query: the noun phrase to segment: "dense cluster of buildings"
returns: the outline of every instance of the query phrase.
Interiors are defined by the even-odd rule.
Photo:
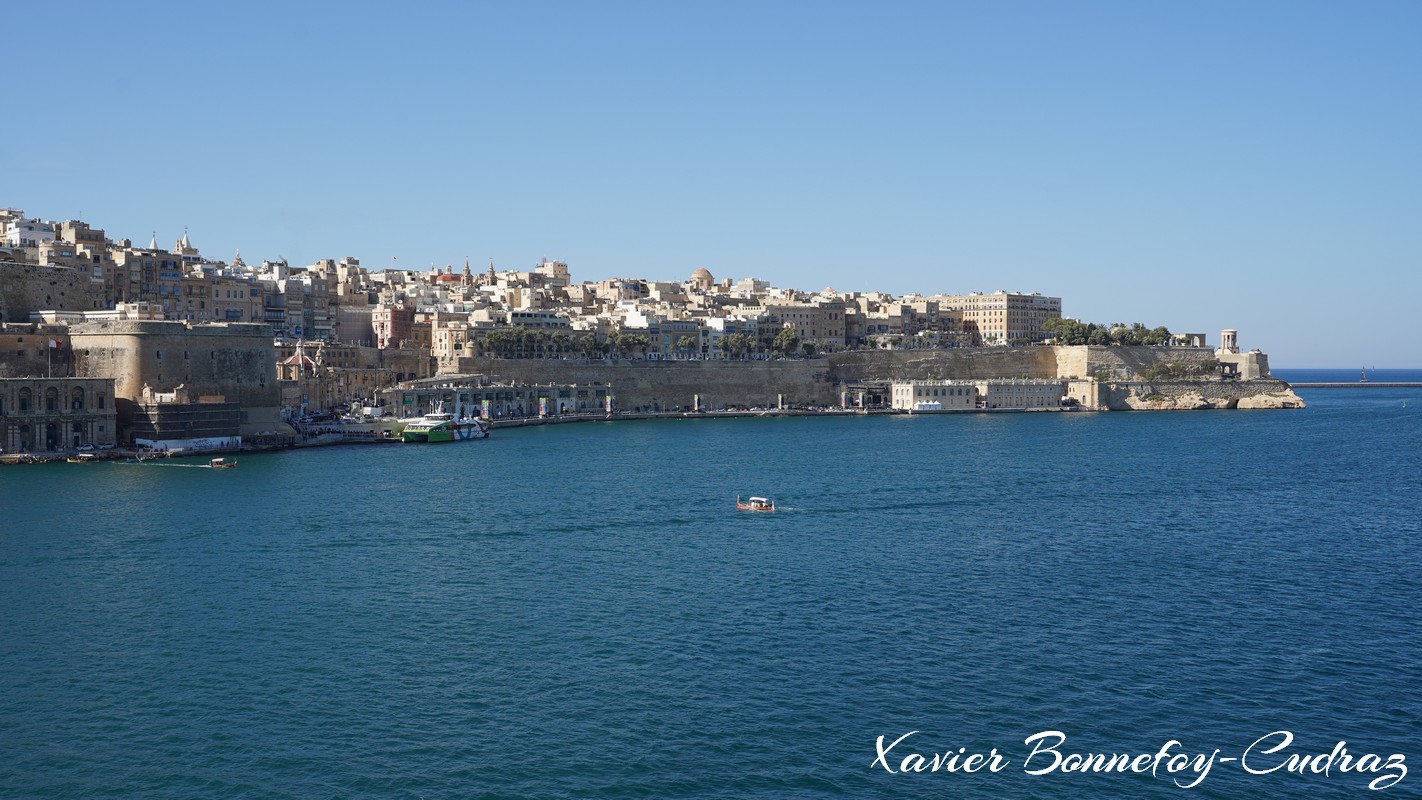
[[[528,270],[482,269],[368,270],[356,258],[325,259],[300,267],[281,260],[247,264],[238,252],[230,262],[204,256],[186,232],[171,247],[114,238],[80,220],[48,221],[0,207],[0,451],[51,450],[134,439],[218,438],[275,436],[293,414],[383,397],[391,387],[421,380],[488,372],[489,358],[529,359],[719,361],[805,356],[848,350],[1003,346],[1044,341],[1047,321],[1061,318],[1061,298],[1010,292],[895,296],[876,292],[804,291],[778,288],[755,278],[718,280],[704,268],[680,282],[622,277],[574,284],[566,263],[544,259]],[[996,405],[997,398],[1048,403],[1061,384],[1046,386],[902,386],[904,408]],[[610,391],[586,386],[559,390],[557,410],[610,407]],[[519,414],[545,393],[484,389],[478,402]]]
[[[1043,322],[1061,316],[1061,298],[1007,292],[896,296],[875,292],[802,291],[776,288],[761,279],[716,280],[708,270],[698,269],[684,282],[623,278],[573,284],[566,263],[544,259],[530,270],[463,269],[368,270],[356,258],[325,259],[297,268],[282,260],[248,264],[238,254],[229,262],[204,256],[186,233],[170,247],[109,238],[104,231],[77,220],[58,222],[26,217],[21,210],[0,208],[0,256],[9,290],[0,299],[0,322],[29,322],[36,313],[55,323],[114,318],[260,324],[275,338],[388,347],[427,347],[438,360],[449,365],[462,356],[490,354],[518,356],[615,351],[654,358],[725,358],[793,343],[799,352],[822,352],[862,346],[993,345],[1039,341],[1047,337]]]

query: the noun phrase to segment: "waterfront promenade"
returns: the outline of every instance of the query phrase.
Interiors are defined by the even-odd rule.
[[[744,419],[748,418],[805,416],[846,417],[935,415],[956,414],[1051,413],[1092,411],[1081,407],[1057,408],[988,408],[911,411],[886,408],[770,409],[713,411],[667,411],[575,412],[559,415],[506,418],[489,420],[490,429],[504,429],[588,422],[611,422],[643,420],[700,419]],[[245,441],[240,449],[211,449],[157,453],[121,448],[91,453],[96,461],[125,461],[141,456],[145,461],[171,458],[190,458],[342,445],[401,444],[401,438],[314,436],[308,439],[297,436],[284,436],[253,444]],[[76,456],[75,450],[0,455],[0,465],[65,462]]]

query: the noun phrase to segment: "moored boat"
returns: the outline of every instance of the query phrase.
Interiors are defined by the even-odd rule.
[[[459,441],[483,438],[488,436],[489,426],[483,419],[469,417],[458,417],[440,408],[406,424],[401,434],[402,442],[436,442]]]
[[[345,440],[399,439],[408,421],[384,414],[380,408],[365,407],[341,417],[341,433]]]

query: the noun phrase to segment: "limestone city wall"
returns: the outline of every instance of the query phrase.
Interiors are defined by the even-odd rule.
[[[68,268],[0,261],[0,323],[29,323],[31,313],[43,310],[85,311],[104,308],[103,282],[94,282],[90,273]]]
[[[183,386],[190,398],[219,395],[242,406],[244,430],[269,429],[279,421],[279,392],[275,370],[275,348],[268,328],[253,324],[221,324],[191,325],[178,321],[128,321],[87,322],[71,326],[70,339],[74,354],[76,376],[115,377],[115,395],[128,403],[142,402],[145,385],[154,393],[167,393]],[[133,409],[120,402],[120,424],[124,423]]]

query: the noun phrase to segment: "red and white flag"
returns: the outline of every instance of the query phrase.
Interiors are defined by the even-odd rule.
[[[49,339],[49,347],[52,349],[62,349],[63,345],[59,340]]]

